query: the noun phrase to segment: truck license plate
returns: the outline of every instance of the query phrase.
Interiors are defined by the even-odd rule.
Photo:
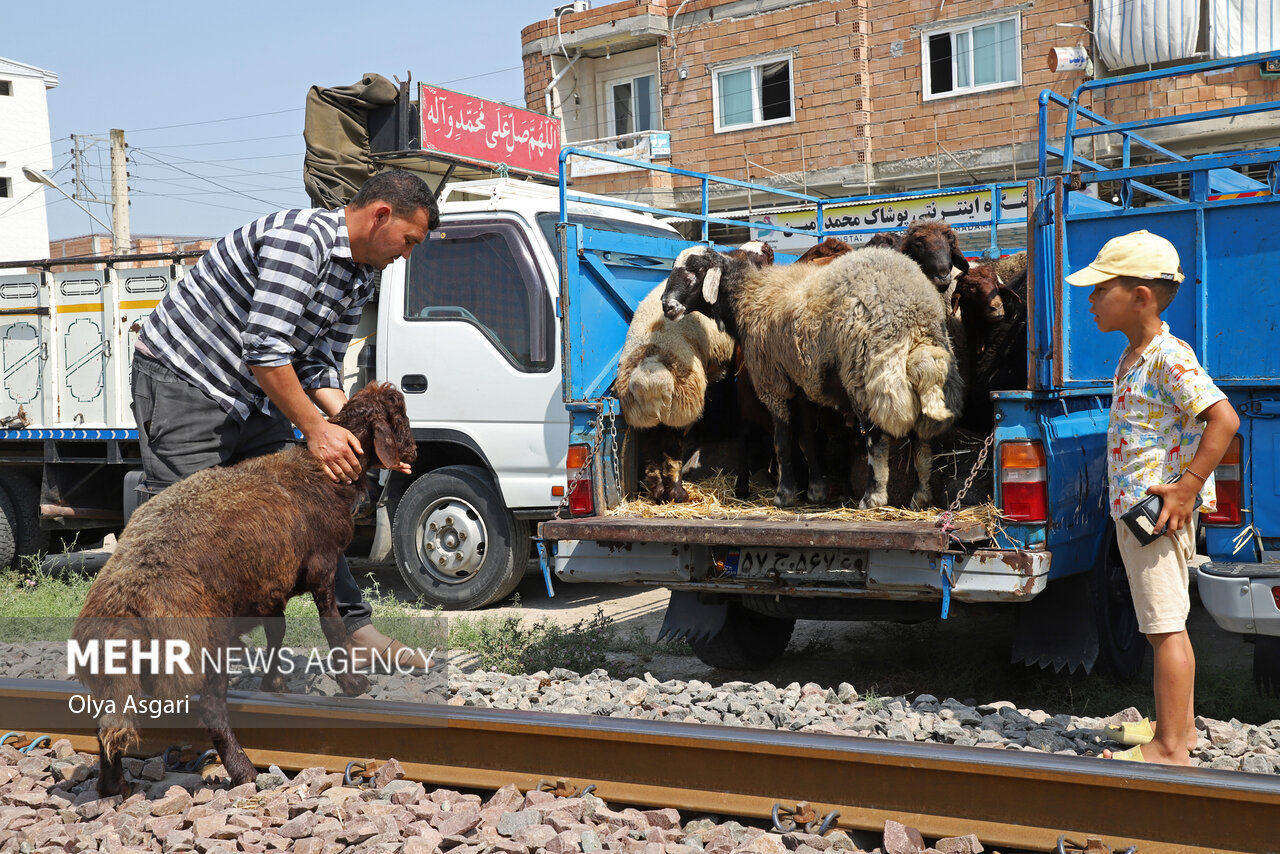
[[[853,582],[864,582],[867,574],[867,556],[865,551],[842,549],[813,549],[746,547],[729,550],[723,564],[723,576],[747,579],[785,577],[794,580],[827,580]]]

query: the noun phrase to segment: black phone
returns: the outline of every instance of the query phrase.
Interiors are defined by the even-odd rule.
[[[1164,535],[1167,524],[1157,531],[1156,526],[1162,509],[1163,501],[1159,495],[1148,494],[1144,499],[1120,517],[1143,546],[1149,545]],[[1198,492],[1193,506],[1197,510],[1203,502]],[[1176,483],[1182,476],[1178,475],[1166,482]]]

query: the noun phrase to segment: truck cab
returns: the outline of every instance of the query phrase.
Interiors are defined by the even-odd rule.
[[[399,259],[383,273],[376,304],[366,315],[361,361],[378,377],[396,383],[403,391],[420,454],[412,479],[392,477],[379,508],[372,557],[379,560],[393,554],[405,582],[428,603],[462,609],[479,607],[507,596],[523,577],[530,555],[531,524],[551,517],[565,497],[569,418],[563,397],[557,222],[563,217],[556,187],[505,178],[449,183],[440,192],[441,225],[406,259]],[[675,230],[650,216],[593,203],[591,197],[575,193],[567,203],[568,221],[607,231],[676,237]]]

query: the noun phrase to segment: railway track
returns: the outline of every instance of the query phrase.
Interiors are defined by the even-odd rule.
[[[1078,757],[830,735],[544,713],[231,692],[230,703],[235,728],[251,759],[261,767],[345,769],[351,760],[397,758],[411,779],[454,788],[496,789],[511,782],[526,790],[548,779],[580,788],[591,784],[606,801],[767,819],[776,804],[810,803],[819,814],[839,810],[838,827],[880,831],[887,817],[918,828],[928,838],[974,833],[989,847],[1052,851],[1065,834],[1067,847],[1084,848],[1087,836],[1097,836],[1117,851],[1136,845],[1139,852],[1280,852],[1280,778],[1196,768],[1180,769]],[[0,728],[69,737],[78,750],[96,752],[96,740],[67,702],[83,689],[71,682],[0,679]],[[206,737],[193,716],[189,726],[143,728],[142,754],[155,755],[171,744],[204,744]]]

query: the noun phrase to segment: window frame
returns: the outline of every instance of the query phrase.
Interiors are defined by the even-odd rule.
[[[922,91],[922,101],[933,101],[1011,88],[1021,87],[1023,83],[1021,9],[1010,14],[993,15],[962,22],[954,22],[949,25],[943,24],[919,30]],[[975,28],[998,24],[1005,21],[1013,21],[1016,43],[1014,52],[1015,70],[1013,79],[979,86],[970,85],[964,88],[955,88],[956,70],[954,51],[954,35],[963,32],[968,34],[970,46],[970,79],[973,79],[972,59],[973,53],[973,32]],[[929,39],[944,33],[951,34],[953,43],[952,72],[953,88],[947,92],[935,93],[931,91],[930,56]]]
[[[0,96],[13,96],[13,81],[6,78],[0,78]]]
[[[556,367],[556,326],[554,309],[531,244],[526,233],[527,229],[510,217],[447,220],[414,250],[414,256],[434,238],[438,240],[450,239],[450,234],[462,238],[485,232],[500,232],[513,250],[512,255],[529,299],[528,329],[530,351],[529,362],[523,362],[510,351],[495,330],[461,316],[422,317],[409,314],[407,302],[413,290],[414,258],[408,259],[405,268],[404,302],[396,309],[403,321],[412,323],[463,322],[477,329],[488,341],[493,350],[517,371],[527,374],[548,373]]]
[[[735,61],[711,66],[713,133],[724,133],[796,122],[795,71],[796,52],[786,51],[756,57],[746,61]],[[720,106],[720,75],[748,69],[752,70],[752,108],[753,120],[748,123],[725,126],[722,121]],[[786,61],[788,65],[788,102],[790,106],[790,115],[784,118],[766,120],[762,118],[760,67],[780,61]]]
[[[0,176],[0,198],[13,198],[13,179],[8,176]]]
[[[659,78],[657,72],[650,71],[642,73],[631,73],[605,79],[603,83],[606,112],[606,128],[609,132],[606,136],[610,137],[620,135],[615,133],[616,123],[615,100],[613,96],[614,86],[630,83],[632,87],[631,104],[634,119],[636,102],[635,81],[642,78],[650,78],[651,95],[653,112],[650,130],[662,130],[661,99],[658,89]],[[634,130],[626,133],[638,133],[642,131]]]

